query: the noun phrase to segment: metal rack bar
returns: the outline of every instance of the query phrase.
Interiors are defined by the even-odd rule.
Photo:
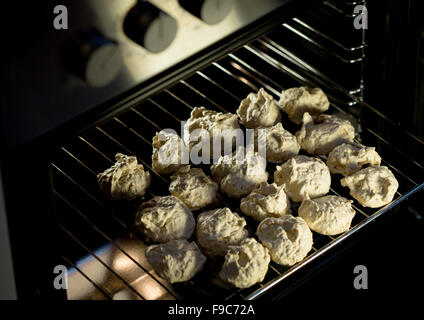
[[[271,281],[265,285],[268,290],[273,287],[292,274],[307,264],[310,263],[342,241],[349,237],[353,234],[361,229],[372,221],[373,221],[385,212],[398,205],[398,204],[417,192],[424,189],[424,183],[417,187],[416,187],[406,194],[382,208],[375,213],[367,219],[360,223],[356,226],[343,234],[331,242],[326,245],[318,251],[306,258],[301,262],[297,264],[290,269],[280,277]],[[252,300],[260,296],[266,292],[262,289],[254,292],[247,297],[246,296],[246,300]]]
[[[149,273],[147,269],[145,268],[124,250],[112,239],[107,235],[99,228],[89,218],[73,205],[63,196],[57,191],[58,190],[53,189],[53,193],[57,196],[70,207],[73,211],[77,213],[98,233],[102,236],[111,244],[115,247],[121,252],[136,265],[146,273],[150,275],[152,279],[165,289],[173,296],[177,299],[177,296],[165,286],[155,277]],[[104,205],[81,186],[73,179],[61,169],[52,163],[53,167],[79,188],[97,203],[101,205],[104,209],[108,209]],[[115,214],[107,210],[111,215],[114,219],[116,221],[130,231],[129,227],[119,219],[117,218]]]
[[[343,45],[339,42],[335,40],[331,37],[324,33],[318,30],[305,22],[298,18],[293,18],[292,20],[310,31],[323,38],[329,41],[345,51],[348,52],[354,51],[362,49],[366,47],[364,44],[356,47],[349,48]]]
[[[309,37],[303,33],[286,23],[285,24],[284,22],[283,27],[292,32],[303,39],[314,45],[322,50],[323,50],[334,56],[336,58],[342,62],[346,64],[354,64],[360,62],[364,60],[363,56],[359,58],[353,59],[348,60],[335,53],[334,52],[327,49],[322,45]]]
[[[75,264],[69,259],[65,256],[62,256],[62,257],[67,264],[68,264],[74,269],[78,272],[89,282],[100,292],[109,300],[112,300],[113,298],[110,293],[107,292],[107,290],[98,285],[89,277],[80,269],[79,269],[77,265]]]
[[[129,289],[136,295],[142,299],[142,301],[146,299],[136,290],[132,287],[130,283],[129,283],[113,270],[92,251],[87,247],[76,237],[63,225],[59,222],[59,227],[72,239],[82,248],[89,254],[93,257],[117,278]]]

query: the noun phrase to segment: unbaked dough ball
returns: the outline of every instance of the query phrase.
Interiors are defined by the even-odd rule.
[[[250,93],[241,103],[237,111],[237,115],[238,115],[242,124],[247,128],[251,128],[268,127],[272,126],[281,120],[281,116],[280,109],[274,101],[273,96],[268,93],[262,88],[256,93]]]
[[[331,173],[336,174],[341,174],[345,176],[351,175],[366,166],[379,166],[381,162],[381,158],[377,152],[376,152],[374,147],[367,147],[360,144],[354,143],[345,143],[334,148],[329,154],[327,160],[327,164],[329,168]]]
[[[163,244],[153,245],[147,247],[145,251],[146,257],[156,273],[162,278],[171,283],[187,281],[189,280],[203,268],[206,258],[201,252],[197,245],[194,241],[190,243],[186,240],[172,240]]]
[[[233,212],[228,208],[221,208],[201,213],[198,217],[196,229],[197,242],[204,252],[210,256],[225,255],[230,245],[237,245],[248,236],[248,232],[246,228],[246,222],[244,218],[240,217],[237,213]]]
[[[358,201],[362,206],[367,207],[376,208],[381,207],[391,202],[399,186],[398,182],[392,172],[385,166],[377,166],[375,167],[369,167],[362,169],[351,175],[346,177],[341,180],[341,185],[350,189],[350,195]]]
[[[191,151],[195,145],[199,155],[203,155],[202,149],[209,150],[210,154],[210,158],[217,158],[226,152],[224,140],[227,140],[227,145],[231,146],[231,150],[227,153],[231,152],[236,140],[235,136],[242,134],[238,121],[237,115],[230,113],[223,113],[207,109],[204,107],[196,107],[191,111],[191,116],[184,125],[184,141]],[[218,156],[215,156],[213,147],[214,143],[214,138],[218,143],[220,140],[220,150],[217,150]],[[204,133],[208,134],[207,138],[203,135]]]
[[[349,230],[353,218],[355,214],[355,211],[352,206],[353,201],[339,196],[330,195],[310,200],[304,200],[298,210],[298,215],[305,220],[311,230],[324,235],[336,235]]]
[[[281,163],[298,154],[300,149],[300,146],[295,135],[284,129],[281,123],[277,123],[277,124],[269,128],[263,129],[261,130],[265,130],[266,144],[266,155],[267,161],[274,163]]]
[[[178,198],[186,204],[191,210],[199,209],[211,204],[217,200],[216,195],[219,188],[218,184],[205,174],[201,168],[192,168],[188,165],[181,168],[171,176],[171,183],[169,187],[169,190],[172,195]]]
[[[280,96],[279,104],[284,112],[287,113],[290,120],[297,124],[301,123],[304,113],[307,112],[312,115],[318,115],[328,110],[330,104],[327,97],[324,93],[320,88],[312,88],[305,86],[296,88],[292,88],[285,90],[283,90]]]
[[[115,156],[116,162],[112,167],[105,170],[104,172],[97,175],[98,183],[101,189],[109,198],[114,200],[125,199],[130,200],[145,194],[145,190],[149,187],[151,180],[150,173],[144,170],[143,165],[137,163],[136,157],[117,153]]]
[[[296,133],[296,135],[298,142],[304,150],[311,154],[326,155],[337,146],[346,143],[352,142],[355,136],[355,132],[354,128],[348,120],[345,120],[333,115],[322,114],[314,120],[309,113],[305,113],[303,117],[303,124],[301,130]]]
[[[161,132],[157,133],[153,139],[152,169],[157,173],[162,174],[170,174],[178,170],[182,166],[181,162],[181,149],[184,148],[184,144],[180,137],[176,134],[167,132],[163,130]]]
[[[211,170],[213,178],[220,183],[221,190],[230,197],[239,198],[247,195],[261,183],[267,181],[268,177],[268,173],[266,171],[266,160],[256,152],[248,151],[245,148],[241,147],[231,155],[226,155],[219,158],[217,163],[211,166]]]
[[[145,235],[155,241],[160,242],[165,242],[178,239],[189,239],[194,231],[195,225],[195,220],[191,211],[181,200],[173,196],[164,196],[160,197],[156,197],[140,205],[137,212],[135,223],[136,227]]]
[[[253,238],[247,238],[240,243],[239,245],[230,247],[225,256],[225,261],[219,275],[221,279],[238,288],[247,288],[259,282],[263,281],[267,272],[270,259],[270,255],[268,249],[258,242]]]
[[[312,248],[313,242],[313,235],[305,221],[300,217],[295,217],[291,215],[286,215],[280,218],[265,218],[259,225],[257,231],[258,238],[263,245],[269,249],[271,255],[271,259],[276,263],[286,266],[291,266],[305,258]]]
[[[241,200],[240,207],[241,210],[245,215],[250,216],[257,221],[261,221],[268,217],[279,217],[291,212],[290,211],[290,202],[288,197],[284,190],[284,186],[278,186],[274,183],[270,184],[263,182],[246,197]]]
[[[290,159],[281,165],[276,167],[276,171],[274,173],[274,182],[278,185],[284,185],[285,190],[290,199],[296,202],[300,202],[303,200],[316,198],[324,195],[328,193],[331,185],[331,176],[328,168],[323,161],[317,158],[299,155]]]

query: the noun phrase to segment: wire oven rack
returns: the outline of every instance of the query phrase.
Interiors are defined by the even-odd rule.
[[[87,130],[62,146],[51,161],[52,189],[57,216],[63,233],[63,262],[72,268],[69,275],[68,299],[171,299],[211,297],[222,299],[256,299],[278,284],[284,284],[286,279],[295,277],[298,271],[342,243],[362,228],[419,190],[424,188],[424,167],[422,161],[382,134],[394,128],[421,150],[424,144],[422,140],[398,128],[395,123],[377,111],[352,96],[360,90],[346,89],[290,52],[278,42],[278,30],[273,32],[250,43],[142,102],[136,104],[102,124]],[[332,103],[329,112],[348,118],[355,124],[358,130],[357,140],[367,145],[375,146],[383,159],[383,164],[392,170],[399,182],[400,187],[393,201],[385,207],[375,210],[363,207],[355,201],[354,206],[356,213],[350,230],[338,236],[325,236],[314,233],[314,247],[304,260],[289,268],[283,267],[272,262],[264,281],[248,289],[239,290],[225,286],[216,277],[222,260],[210,261],[202,272],[186,283],[171,286],[156,275],[144,257],[145,238],[132,227],[137,206],[154,196],[168,194],[169,178],[153,172],[151,166],[152,136],[161,129],[172,128],[179,131],[182,120],[188,119],[194,106],[202,106],[222,112],[235,112],[240,102],[249,93],[263,87],[277,99],[282,89],[300,85],[321,86],[329,96]],[[152,175],[152,183],[144,197],[128,202],[114,202],[106,200],[98,187],[96,175],[114,163],[114,155],[118,152],[136,156],[138,160]],[[331,194],[349,197],[348,191],[340,186],[340,176],[332,175]],[[222,206],[228,206],[234,211],[240,212],[236,201],[221,194]],[[284,117],[283,126],[293,133],[299,129]],[[293,31],[293,24],[280,25],[280,29]],[[247,218],[251,233],[255,230],[255,222]],[[299,25],[307,24],[296,17],[292,22]],[[271,177],[274,166],[268,166]],[[297,208],[294,204],[294,215]]]

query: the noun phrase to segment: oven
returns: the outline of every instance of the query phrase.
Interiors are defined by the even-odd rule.
[[[423,26],[419,24],[420,1],[384,1],[384,6],[372,1],[293,1],[285,0],[249,1],[199,1],[196,5],[189,1],[90,1],[81,2],[62,1],[59,7],[54,1],[30,5],[24,16],[30,18],[33,11],[39,13],[30,29],[18,25],[6,39],[12,44],[3,61],[2,88],[2,155],[1,162],[2,194],[2,270],[3,296],[9,298],[91,300],[226,300],[284,299],[305,287],[314,289],[315,278],[329,284],[341,257],[361,262],[368,247],[373,246],[391,225],[401,238],[414,229],[414,246],[418,251],[422,232],[422,191],[424,187],[423,80]],[[190,281],[171,285],[156,275],[143,253],[147,242],[134,226],[135,212],[140,204],[155,196],[168,194],[169,177],[155,173],[151,168],[152,138],[156,132],[169,127],[177,131],[195,106],[202,106],[218,111],[235,113],[242,99],[262,87],[277,99],[283,89],[302,85],[317,86],[324,90],[332,103],[328,112],[350,120],[357,132],[355,139],[368,146],[374,146],[399,182],[399,188],[392,202],[379,209],[365,208],[355,201],[353,205],[356,212],[350,230],[336,236],[326,236],[313,233],[314,247],[303,260],[289,268],[271,262],[264,281],[246,289],[227,288],[217,281],[217,261],[212,261]],[[117,152],[135,156],[152,175],[152,182],[144,196],[127,202],[107,200],[98,187],[96,175],[112,165]],[[338,180],[333,178],[330,194],[352,198]],[[222,204],[239,213],[238,202],[221,194]],[[55,285],[63,265],[67,269],[66,289]],[[283,126],[293,134],[299,128],[283,117]],[[11,7],[6,23],[16,18],[18,7]],[[412,255],[406,265],[418,264],[417,258]],[[275,168],[267,166],[271,175]]]

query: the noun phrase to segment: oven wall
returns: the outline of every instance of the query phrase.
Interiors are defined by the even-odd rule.
[[[424,2],[420,0],[370,0],[367,4],[369,20],[369,28],[366,33],[368,43],[365,84],[365,101],[378,109],[403,127],[420,137],[424,137],[424,35]]]

